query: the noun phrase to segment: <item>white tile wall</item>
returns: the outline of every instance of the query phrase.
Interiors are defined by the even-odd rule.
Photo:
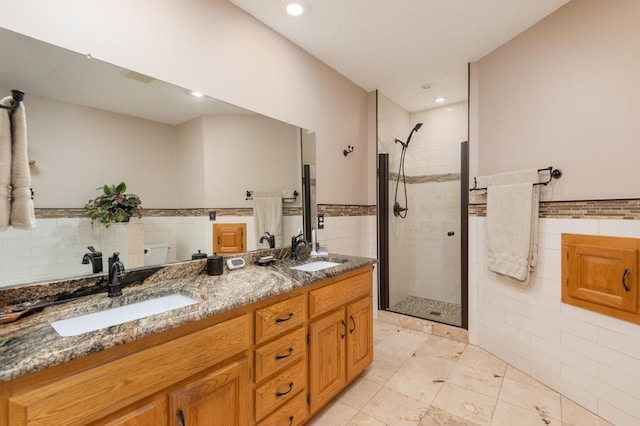
[[[90,219],[68,218],[58,219],[38,219],[36,228],[29,231],[16,230],[12,228],[0,234],[0,287],[10,285],[62,277],[82,275],[91,273],[91,266],[80,264],[84,253],[88,252],[87,246],[94,246],[96,250],[103,252],[103,263],[105,272],[107,267],[107,258],[114,252],[119,252],[126,267],[143,266],[143,259],[128,259],[130,246],[126,244],[122,228],[116,225],[106,229],[100,225],[91,225]],[[216,222],[209,221],[208,217],[198,216],[180,217],[147,217],[142,221],[144,225],[144,243],[169,243],[167,262],[189,259],[199,250],[212,255],[213,223],[247,223],[247,250],[255,250],[258,246],[254,236],[254,222],[252,216],[218,216]],[[290,244],[290,237],[296,234],[302,223],[301,216],[285,216],[283,220],[284,245]],[[364,249],[360,243],[349,242],[355,233],[351,232],[345,235],[346,240],[339,242],[338,247],[348,246],[352,252],[355,246],[364,253],[370,250],[368,246]],[[368,245],[368,228],[365,234]]]
[[[537,271],[533,273],[530,287],[523,288],[488,270],[486,264],[485,217],[470,217],[469,225],[469,340],[495,354],[616,425],[623,426],[640,424],[640,326],[569,305],[560,303],[560,265],[561,233],[574,233],[640,237],[640,221],[540,219],[540,263]]]

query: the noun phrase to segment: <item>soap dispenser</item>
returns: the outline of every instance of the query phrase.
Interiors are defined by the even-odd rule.
[[[207,263],[206,270],[208,275],[213,276],[222,275],[223,271],[223,257],[219,256],[214,253],[214,255],[207,257]]]

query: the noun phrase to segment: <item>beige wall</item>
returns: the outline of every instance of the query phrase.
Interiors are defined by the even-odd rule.
[[[29,150],[30,158],[37,162],[32,168],[32,184],[35,194],[35,205],[39,208],[81,208],[89,199],[101,194],[95,189],[105,184],[116,184],[125,180],[129,192],[138,194],[143,201],[143,208],[176,208],[176,167],[175,163],[176,129],[171,126],[143,119],[57,101],[31,94],[27,105]],[[8,93],[8,89],[0,89],[4,93]]]
[[[89,2],[81,0],[66,0],[54,2],[1,0],[0,26],[82,53],[90,53],[95,57],[187,88],[196,89],[208,95],[292,124],[317,131],[318,157],[318,202],[326,203],[373,204],[375,200],[367,189],[368,149],[375,149],[375,141],[367,142],[367,93],[351,82],[225,0],[190,0],[178,2],[170,0],[144,0],[133,2],[122,0],[101,0]],[[346,160],[341,151],[348,145],[354,145],[357,151]]]
[[[637,45],[640,38],[640,2],[636,0],[582,0],[571,2],[511,41],[481,59],[473,70],[477,75],[477,108],[473,112],[478,120],[477,137],[471,144],[477,144],[477,172],[481,175],[527,168],[551,166],[563,169],[564,176],[542,192],[543,199],[562,200],[583,199],[624,198],[640,196],[638,160],[640,156],[638,106],[640,95],[640,50]]]
[[[204,117],[204,152],[200,159],[205,165],[205,206],[227,207],[252,206],[252,201],[246,201],[246,191],[271,191],[294,190],[302,191],[301,182],[298,178],[300,172],[299,153],[299,128],[258,115],[223,115]],[[300,205],[299,199],[296,205]]]
[[[178,187],[177,197],[178,197],[177,205],[183,208],[193,208],[212,207],[216,204],[208,205],[205,202],[205,164],[203,160],[204,146],[204,140],[203,117],[198,117],[182,124],[177,127],[177,144],[176,155]]]

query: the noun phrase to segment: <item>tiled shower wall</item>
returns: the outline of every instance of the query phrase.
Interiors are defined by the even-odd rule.
[[[640,425],[640,326],[576,307],[561,303],[561,233],[570,233],[630,237],[640,238],[640,220],[541,218],[539,232],[539,265],[532,275],[531,286],[523,288],[488,270],[486,263],[486,217],[469,216],[469,341],[482,347],[618,426]],[[600,214],[610,211],[612,217],[634,216],[633,207],[626,213],[618,207],[597,209]],[[585,217],[594,214],[594,209],[587,209],[574,215]],[[543,202],[541,212],[548,210]]]
[[[459,304],[461,299],[460,282],[460,143],[467,139],[467,102],[454,104],[410,114],[380,93],[378,99],[378,152],[389,153],[389,185],[390,201],[389,224],[391,237],[389,241],[391,286],[390,291],[390,306],[410,295]],[[413,126],[419,122],[424,123],[421,129],[413,134],[405,159],[409,212],[406,220],[393,217],[393,207],[400,155],[400,144],[395,143],[396,138],[405,141]],[[398,189],[400,204],[404,205],[404,191],[401,183]]]

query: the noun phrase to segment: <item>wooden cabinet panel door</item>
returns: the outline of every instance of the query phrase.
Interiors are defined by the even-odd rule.
[[[322,406],[340,391],[346,383],[345,358],[346,339],[347,331],[344,319],[344,309],[340,309],[311,323],[309,327],[310,340],[309,357],[309,386],[311,397],[310,409],[312,413]]]
[[[373,360],[373,335],[372,312],[372,298],[370,296],[352,303],[347,306],[347,323],[348,327],[347,352],[347,380],[351,381],[363,371]]]
[[[105,426],[163,426],[167,425],[166,401],[166,397],[161,399],[153,401],[141,407],[132,410],[126,414],[105,423]]]
[[[246,252],[246,224],[242,223],[232,223],[228,224],[213,224],[213,252],[219,254],[225,254],[242,252]]]
[[[250,415],[251,411],[250,401],[252,400],[249,383],[248,358],[243,359],[213,372],[182,387],[169,395],[169,417],[171,426],[234,426],[249,425],[252,420]]]

